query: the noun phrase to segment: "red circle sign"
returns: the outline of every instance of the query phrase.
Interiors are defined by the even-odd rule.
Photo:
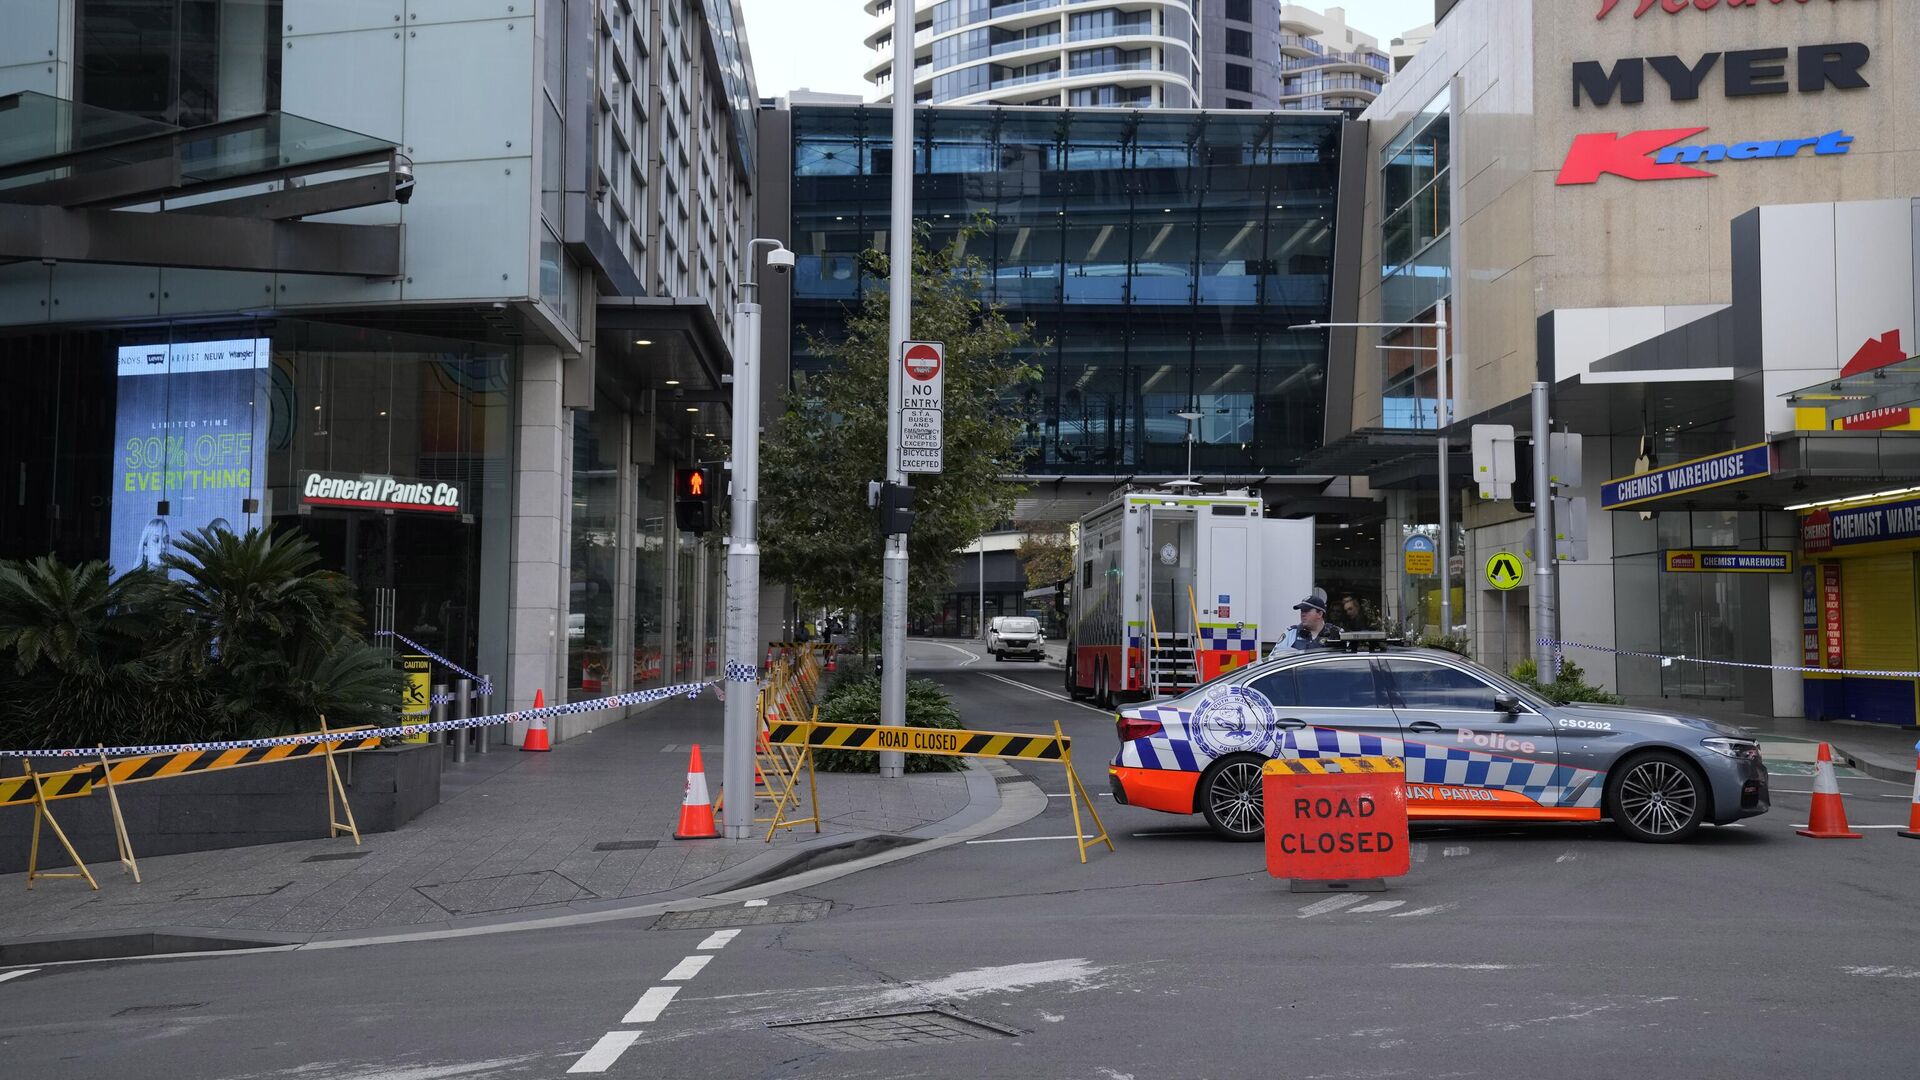
[[[904,356],[904,363],[906,374],[919,381],[931,380],[939,374],[941,367],[940,351],[933,346],[925,344],[916,344],[907,349]]]

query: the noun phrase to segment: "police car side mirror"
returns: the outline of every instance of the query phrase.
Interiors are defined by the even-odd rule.
[[[1521,701],[1517,696],[1506,694],[1495,696],[1494,705],[1496,710],[1512,715],[1518,714],[1521,710]]]

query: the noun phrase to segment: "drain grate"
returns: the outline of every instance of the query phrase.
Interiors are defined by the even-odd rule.
[[[941,1045],[999,1037],[1019,1037],[1027,1032],[966,1015],[941,1004],[889,1011],[768,1021],[766,1026],[821,1048],[851,1051]]]
[[[595,844],[592,850],[600,852],[615,851],[650,850],[655,848],[659,845],[659,840],[624,840],[618,841],[603,842]]]
[[[306,863],[315,863],[353,860],[365,857],[372,853],[367,851],[351,851],[313,855],[300,861]]]
[[[1028,782],[1030,778],[1023,773],[1016,773],[1012,775],[997,775],[995,778],[996,785],[1006,785],[1010,784]]]
[[[731,906],[697,911],[674,912],[663,915],[649,929],[666,930],[709,929],[806,922],[815,920],[830,912],[832,903],[825,901],[749,908]]]

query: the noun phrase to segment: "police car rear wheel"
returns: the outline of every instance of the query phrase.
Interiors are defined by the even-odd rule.
[[[1665,753],[1653,753],[1634,758],[1617,770],[1607,789],[1607,809],[1616,826],[1632,840],[1654,843],[1670,843],[1685,840],[1698,830],[1705,819],[1710,789],[1697,769],[1677,756]]]
[[[1244,842],[1261,840],[1264,835],[1264,807],[1262,799],[1262,759],[1253,755],[1235,755],[1218,760],[1203,774],[1199,786],[1200,809],[1209,825],[1226,839]]]

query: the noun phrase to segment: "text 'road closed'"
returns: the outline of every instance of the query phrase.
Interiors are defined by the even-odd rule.
[[[1266,812],[1266,850],[1270,875],[1301,881],[1337,881],[1403,876],[1410,869],[1403,770],[1387,769],[1344,772],[1302,770],[1297,762],[1271,761],[1263,776],[1263,794]]]

